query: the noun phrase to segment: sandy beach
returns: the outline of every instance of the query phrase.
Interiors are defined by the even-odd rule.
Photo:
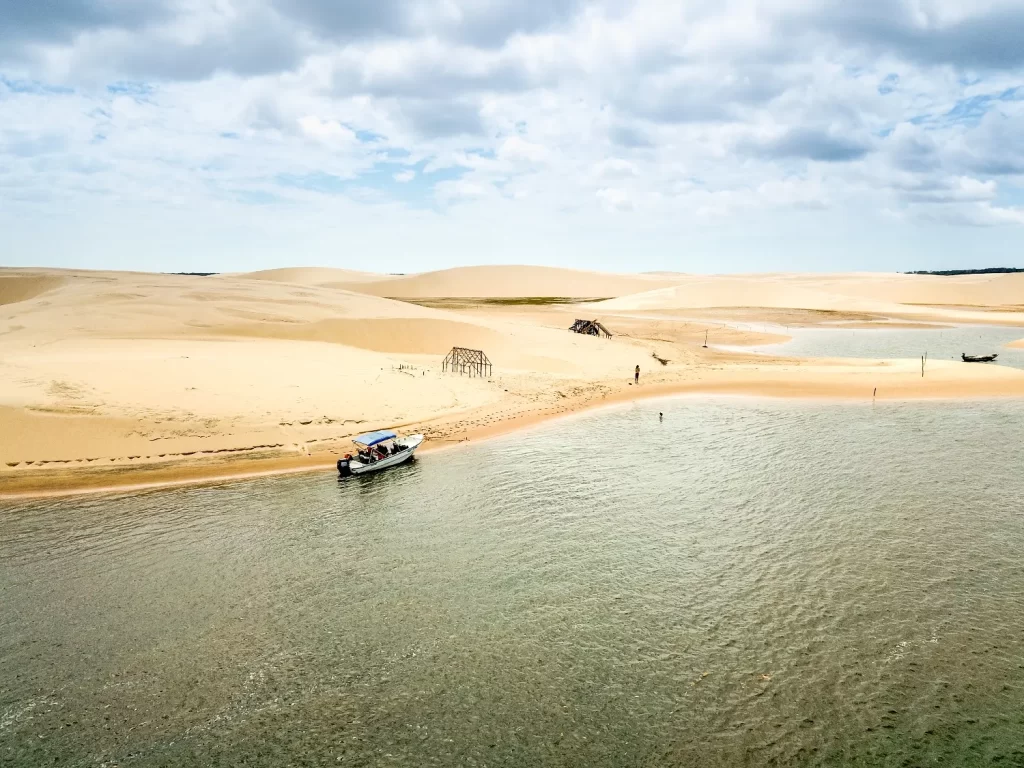
[[[205,277],[160,274],[7,268],[0,273],[0,495],[18,495],[136,486],[331,466],[352,436],[371,429],[390,428],[425,434],[427,450],[485,437],[583,409],[640,398],[683,393],[716,393],[794,397],[895,398],[1024,397],[1024,371],[1003,367],[931,361],[923,378],[918,360],[798,359],[720,350],[785,341],[785,334],[752,330],[759,322],[775,326],[914,327],[924,323],[1024,325],[1024,274],[947,277],[888,274],[699,276],[678,274],[618,275],[546,267],[461,267],[418,275],[387,276],[329,268],[288,269]],[[441,372],[442,358],[453,345],[483,349],[495,366],[491,378],[473,378]],[[612,339],[583,336],[566,331],[576,317],[601,320],[613,333]],[[639,387],[631,382],[636,364],[642,371]]]

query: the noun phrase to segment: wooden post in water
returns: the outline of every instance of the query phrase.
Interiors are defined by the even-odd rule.
[[[703,348],[707,348],[708,332],[707,328],[706,330],[705,337],[705,341],[703,347]]]

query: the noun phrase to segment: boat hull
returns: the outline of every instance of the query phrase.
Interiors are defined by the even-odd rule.
[[[357,460],[342,460],[338,462],[339,473],[343,476],[367,474],[399,465],[412,458],[416,450],[423,441],[423,435],[414,435],[400,440],[407,447],[398,453],[371,463],[365,464]]]

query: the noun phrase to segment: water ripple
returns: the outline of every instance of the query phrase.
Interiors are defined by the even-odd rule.
[[[426,456],[407,468],[368,478],[295,477],[117,497],[51,501],[2,509],[0,536],[0,761],[4,766],[129,764],[558,765],[898,765],[1024,763],[1024,633],[1018,623],[1024,604],[1024,533],[1019,500],[1024,497],[1024,407],[1014,403],[835,405],[723,399],[682,399],[605,411],[461,450]]]

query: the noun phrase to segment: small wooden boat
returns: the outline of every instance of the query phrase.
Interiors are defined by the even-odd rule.
[[[974,362],[983,363],[995,361],[998,356],[997,354],[986,355],[982,356],[974,356],[963,353],[961,355],[963,362]]]
[[[348,454],[337,462],[338,474],[343,477],[377,471],[403,463],[412,457],[415,451],[423,441],[423,435],[414,435],[401,437],[390,431],[382,430],[361,435],[352,440],[358,447],[356,458]]]

